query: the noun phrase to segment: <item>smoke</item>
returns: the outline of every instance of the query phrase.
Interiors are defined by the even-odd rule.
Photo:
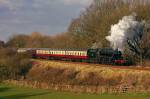
[[[110,42],[111,46],[114,50],[116,49],[120,49],[118,50],[123,51],[126,43],[128,38],[129,39],[131,40],[135,38],[140,35],[142,35],[143,26],[142,22],[138,22],[136,19],[136,14],[134,13],[128,16],[125,16],[120,20],[119,21],[117,24],[111,26],[110,35],[105,38]]]

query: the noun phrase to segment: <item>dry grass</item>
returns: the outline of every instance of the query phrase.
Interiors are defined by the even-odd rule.
[[[150,75],[150,71],[140,70],[134,70],[129,68],[128,70],[127,68],[123,69],[116,68],[110,67],[105,66],[107,65],[91,64],[81,64],[75,63],[75,64],[67,62],[60,62],[45,60],[34,60],[36,64],[37,63],[36,65],[41,66],[44,68],[50,67],[54,68],[65,69],[72,69],[76,71],[78,71],[84,74],[84,73],[93,72],[94,72],[101,75],[102,76],[110,78],[115,76],[118,75],[123,75],[121,76],[125,75],[124,76],[129,74],[133,75],[131,74],[140,75]]]
[[[103,65],[91,64],[92,65],[86,64],[79,64],[77,63],[75,64],[67,62],[61,62],[42,60],[34,60],[34,65],[27,75],[27,79],[31,81],[45,82],[46,83],[51,84],[66,85],[64,84],[71,85],[92,86],[111,86],[109,87],[118,86],[126,86],[130,87],[139,88],[139,90],[150,90],[150,71],[141,70],[127,69],[123,69],[108,67],[103,67]]]

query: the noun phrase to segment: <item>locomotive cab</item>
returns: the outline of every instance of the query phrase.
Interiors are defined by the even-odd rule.
[[[131,64],[131,61],[129,61],[128,57],[123,55],[121,51],[115,50],[115,51],[112,57],[112,64],[117,65],[126,65],[127,66]]]
[[[97,63],[97,49],[88,49],[87,52],[88,60],[86,60],[90,63]]]

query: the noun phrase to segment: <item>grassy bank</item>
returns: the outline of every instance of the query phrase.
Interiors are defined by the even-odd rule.
[[[12,85],[0,84],[0,99],[42,99],[40,98],[47,99],[150,99],[150,94],[126,94],[118,95],[102,94],[103,95],[97,94],[93,94],[75,93],[63,92],[59,92],[47,90],[39,89],[25,88],[13,86]]]
[[[34,83],[30,83],[30,85],[35,86],[40,89],[42,85],[43,87],[42,88],[48,88],[64,90],[71,91],[95,93],[118,93],[135,92],[137,93],[150,92],[150,71],[140,70],[131,69],[125,68],[120,69],[118,68],[114,68],[96,64],[83,64],[64,62],[53,61],[39,60],[35,60],[33,66],[30,70],[26,76],[26,80],[30,81],[31,82],[36,82]],[[44,84],[41,85],[41,83],[46,83],[43,85]]]

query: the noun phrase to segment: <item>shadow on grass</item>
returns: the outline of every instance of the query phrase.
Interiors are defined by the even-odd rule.
[[[41,93],[34,93],[36,94],[29,93],[19,94],[6,96],[0,97],[0,99],[26,99],[24,98],[28,99],[30,97],[38,96],[43,95],[50,94],[50,92],[45,92]]]
[[[0,87],[0,93],[3,92],[10,90],[12,88],[6,87]]]
[[[46,91],[44,92],[34,92],[36,93],[29,92],[19,93],[19,89],[18,92],[18,93],[10,95],[2,95],[4,93],[9,93],[9,91],[12,92],[9,90],[13,89],[13,88],[6,86],[2,84],[0,84],[0,93],[2,96],[0,96],[0,99],[22,99],[26,98],[27,99],[27,98],[37,96],[50,94],[51,93]],[[15,91],[15,90],[14,89],[14,91]],[[16,89],[16,91],[17,91],[17,90]]]

